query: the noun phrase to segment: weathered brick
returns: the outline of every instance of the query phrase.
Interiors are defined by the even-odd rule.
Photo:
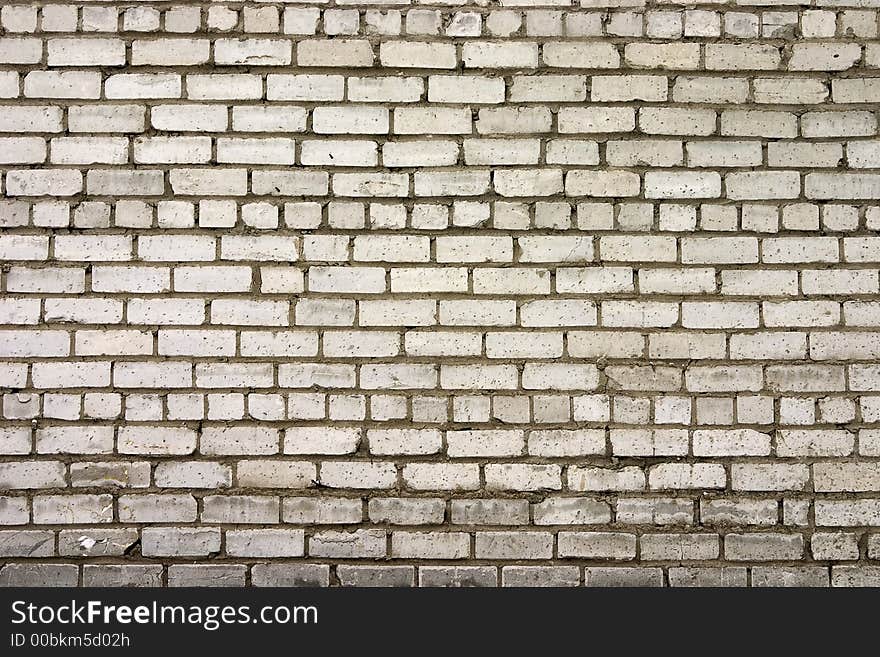
[[[793,6],[641,7],[638,2],[509,0],[481,10],[441,5],[357,7],[347,0],[338,6],[280,7],[267,3],[118,7],[95,3],[9,3],[0,10],[0,192],[0,323],[1,427],[0,507],[1,584],[368,586],[856,586],[876,583],[880,437],[878,295],[880,166],[875,106],[879,100],[876,6]]]

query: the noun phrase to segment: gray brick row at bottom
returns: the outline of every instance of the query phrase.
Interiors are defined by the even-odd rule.
[[[63,587],[124,587],[129,586],[162,587],[206,586],[313,587],[342,586],[421,587],[534,587],[539,586],[586,587],[828,587],[880,586],[880,566],[740,566],[718,567],[582,567],[574,565],[552,566],[429,566],[395,565],[373,566],[310,564],[253,564],[171,565],[166,567],[158,564],[94,565],[11,563],[0,568],[0,586]]]

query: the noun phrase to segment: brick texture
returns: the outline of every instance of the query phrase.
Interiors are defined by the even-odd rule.
[[[733,0],[706,4],[660,0],[297,1],[75,2],[11,0],[0,7],[0,260],[0,585],[695,586],[880,585],[880,198],[878,0]]]

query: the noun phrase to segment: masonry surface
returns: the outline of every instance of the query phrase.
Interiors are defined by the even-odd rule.
[[[46,2],[3,1],[0,11],[0,387],[0,585],[840,586],[880,585],[880,185],[878,0],[759,0],[678,4],[673,0],[515,0],[456,2]]]

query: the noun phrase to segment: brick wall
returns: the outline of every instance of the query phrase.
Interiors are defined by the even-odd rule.
[[[0,386],[0,584],[310,585],[880,585],[880,209],[879,52],[877,0],[750,0],[684,6],[672,0],[517,0],[448,2],[46,2],[4,2],[0,14],[0,260]]]

